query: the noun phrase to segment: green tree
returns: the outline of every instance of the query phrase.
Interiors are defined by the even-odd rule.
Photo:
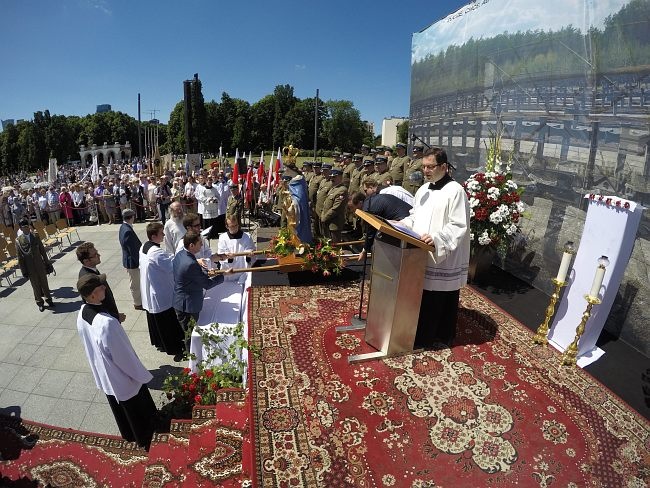
[[[273,146],[273,126],[275,115],[275,99],[274,95],[267,95],[251,106],[250,128],[251,143],[251,147],[254,151],[258,152]]]
[[[359,112],[354,106],[351,101],[343,100],[330,100],[325,103],[329,117],[323,122],[323,132],[329,148],[339,147],[343,151],[356,151],[362,144],[365,136],[368,132],[361,120]]]
[[[20,150],[18,142],[19,134],[17,127],[13,124],[9,124],[0,135],[0,174],[5,175],[11,174],[17,171],[18,169],[19,154]]]
[[[285,116],[297,101],[297,99],[294,95],[294,88],[286,83],[286,85],[277,85],[274,90],[275,108],[273,127],[273,146],[276,147],[284,145],[284,130]]]
[[[179,101],[171,112],[169,122],[167,126],[167,133],[166,144],[164,148],[164,153],[169,153],[184,154],[185,152],[184,114],[184,101]]]
[[[207,129],[206,120],[206,113],[203,94],[202,93],[202,82],[196,77],[191,86],[191,93],[192,115],[191,121],[192,127],[192,136],[191,147],[193,151],[207,152],[206,143],[207,145],[206,134]]]

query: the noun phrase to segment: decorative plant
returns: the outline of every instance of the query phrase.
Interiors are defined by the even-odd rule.
[[[299,238],[288,228],[284,227],[279,230],[278,235],[272,238],[269,249],[269,253],[277,257],[284,257],[294,253],[301,244]]]
[[[330,239],[319,239],[313,247],[304,244],[299,251],[299,255],[304,259],[303,269],[310,270],[315,273],[322,271],[323,276],[329,276],[333,273],[340,274],[344,264],[341,255],[341,250],[332,246]]]
[[[511,241],[520,231],[520,222],[525,208],[521,198],[523,191],[513,180],[511,171],[512,153],[508,156],[504,170],[501,158],[501,133],[494,132],[489,136],[490,143],[487,149],[486,171],[472,174],[464,183],[470,206],[470,235],[473,254],[481,247],[493,247],[503,258]]]
[[[242,358],[242,350],[247,348],[252,355],[258,355],[257,348],[249,344],[243,337],[243,323],[239,322],[234,328],[220,328],[219,324],[214,323],[207,327],[195,328],[196,332],[200,333],[202,343],[211,351],[208,357],[198,363],[195,372],[186,367],[178,374],[167,376],[163,383],[163,389],[166,393],[169,400],[173,400],[166,409],[172,410],[174,416],[184,416],[191,415],[191,410],[194,405],[211,405],[215,403],[217,391],[221,388],[241,388],[247,364]],[[188,333],[192,334],[193,322]],[[214,364],[215,360],[219,360],[221,364]],[[192,359],[197,359],[191,354]]]

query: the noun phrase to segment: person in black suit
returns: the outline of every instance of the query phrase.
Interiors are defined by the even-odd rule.
[[[52,266],[41,240],[38,235],[31,232],[31,227],[28,220],[24,219],[19,222],[20,229],[23,233],[16,240],[16,250],[20,268],[23,276],[29,279],[33,290],[36,303],[40,311],[43,312],[45,306],[43,296],[49,307],[53,308],[54,306],[47,278],[47,272]]]
[[[76,255],[82,266],[79,272],[79,278],[87,274],[101,275],[96,266],[101,263],[101,257],[99,253],[92,242],[83,242],[76,250]],[[106,290],[105,297],[102,304],[109,314],[118,319],[121,323],[125,321],[126,315],[119,312],[111,289],[107,282],[105,282]]]
[[[203,303],[203,291],[224,282],[224,275],[218,275],[210,278],[198,262],[195,255],[201,250],[202,244],[201,234],[189,230],[183,238],[184,248],[177,253],[173,260],[174,290],[173,305],[180,324],[185,333],[185,347],[188,354],[190,350],[190,320],[198,321]],[[233,269],[229,269],[224,274],[231,274]]]
[[[130,281],[130,289],[134,304],[134,309],[143,311],[142,304],[140,286],[139,257],[139,251],[142,244],[134,230],[133,225],[135,218],[135,212],[130,209],[125,209],[122,213],[123,224],[120,226],[119,235],[119,240],[122,250],[123,266],[126,270]]]

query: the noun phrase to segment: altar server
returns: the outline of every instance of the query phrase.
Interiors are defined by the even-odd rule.
[[[175,355],[174,360],[181,361],[184,344],[184,334],[173,307],[173,297],[174,283],[172,262],[174,255],[161,249],[160,245],[165,237],[162,224],[158,222],[152,222],[147,225],[146,230],[148,240],[142,246],[140,250],[140,282],[143,308],[146,310],[147,320],[151,344],[157,347],[168,354]],[[166,228],[171,219],[164,224]]]
[[[249,267],[254,259],[253,251],[256,249],[253,241],[249,234],[242,231],[240,227],[240,223],[237,215],[231,215],[226,217],[226,224],[227,232],[220,235],[218,243],[218,253],[225,256],[227,260],[221,261],[221,269],[240,269]],[[226,276],[226,281],[232,281],[245,280],[247,273],[236,273]],[[240,256],[232,257],[233,254],[243,253],[248,252],[247,256]]]
[[[85,274],[77,281],[77,289],[86,302],[80,309],[77,320],[77,329],[84,346],[88,361],[97,386],[105,393],[121,434],[124,439],[148,449],[152,438],[157,410],[146,384],[154,378],[140,361],[132,346],[126,333],[118,320],[109,313],[102,304],[105,297],[105,275]]]
[[[426,266],[424,287],[414,347],[428,347],[439,341],[451,345],[455,336],[460,290],[467,282],[467,275],[470,250],[469,205],[464,188],[449,176],[449,168],[454,169],[448,161],[445,151],[439,148],[433,148],[426,151],[422,160],[422,168],[427,184],[422,185],[415,194],[415,204],[410,216],[402,220],[405,225],[419,234],[425,243],[434,247],[434,251],[429,253]]]

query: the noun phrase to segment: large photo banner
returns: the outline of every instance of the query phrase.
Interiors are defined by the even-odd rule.
[[[410,132],[429,144],[445,148],[458,170],[454,178],[461,181],[484,166],[488,137],[498,133],[502,138],[502,148],[512,160],[515,180],[524,190],[523,200],[529,205],[522,238],[515,245],[502,265],[517,276],[550,294],[552,287],[551,280],[558,266],[562,247],[569,239],[579,244],[587,207],[582,197],[587,193],[616,195],[649,207],[650,197],[650,0],[476,0],[412,36]],[[646,306],[649,294],[650,228],[646,211],[637,236],[632,257],[606,327],[615,336],[622,337],[646,354],[650,354],[650,307]]]

